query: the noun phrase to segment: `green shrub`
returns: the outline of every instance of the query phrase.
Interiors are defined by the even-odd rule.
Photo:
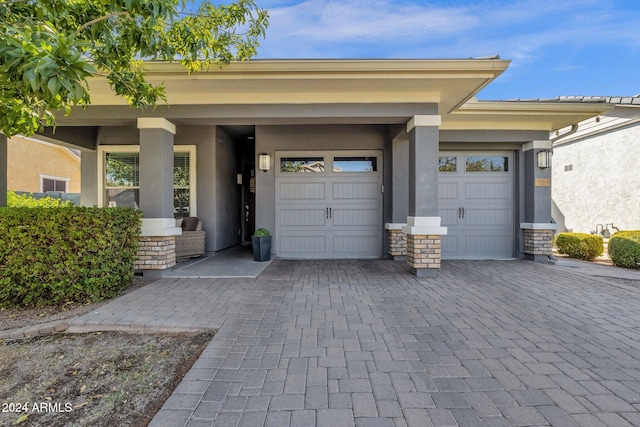
[[[559,253],[567,255],[572,258],[586,260],[592,260],[603,253],[604,249],[603,240],[601,236],[582,233],[559,233],[556,237],[555,242]]]
[[[264,228],[259,228],[254,232],[253,236],[258,237],[265,237],[270,236],[270,235],[269,231]]]
[[[608,246],[608,251],[612,261],[615,265],[628,268],[640,268],[640,230],[635,230],[631,231],[616,232],[609,241]]]
[[[86,303],[113,297],[131,283],[134,274],[133,261],[137,255],[141,213],[132,209],[120,208],[116,209],[77,207],[56,208],[0,208],[0,306],[32,306],[57,305],[72,302]]]
[[[7,194],[7,207],[26,207],[30,208],[41,207],[47,208],[62,207],[69,207],[74,205],[69,201],[64,201],[60,199],[49,197],[49,196],[39,199],[34,198],[31,194],[17,194],[13,191],[9,191]]]

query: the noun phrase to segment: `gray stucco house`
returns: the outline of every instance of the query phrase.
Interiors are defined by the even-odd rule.
[[[558,130],[558,135],[552,132],[553,152],[552,196],[554,203],[553,218],[558,224],[560,232],[566,230],[585,233],[596,232],[601,235],[620,230],[640,230],[640,174],[637,169],[640,164],[640,96],[630,97],[563,97],[572,102],[604,102],[614,106],[613,110],[582,121],[570,127]]]
[[[169,105],[146,111],[133,110],[111,93],[106,82],[96,77],[91,83],[93,105],[59,119],[56,133],[46,132],[39,138],[82,150],[82,203],[86,205],[139,207],[144,212],[142,246],[162,247],[155,259],[137,267],[157,273],[175,264],[174,236],[182,231],[175,226],[174,216],[198,216],[207,232],[206,251],[215,252],[247,240],[254,228],[265,227],[274,235],[273,255],[284,258],[406,258],[414,275],[434,275],[442,259],[523,258],[546,260],[555,226],[551,220],[551,169],[538,162],[551,147],[549,133],[611,109],[607,103],[479,101],[473,97],[508,68],[509,60],[489,59],[417,60],[265,60],[236,63],[189,76],[180,64],[148,63],[149,79],[165,83]],[[7,168],[0,154],[0,172]]]

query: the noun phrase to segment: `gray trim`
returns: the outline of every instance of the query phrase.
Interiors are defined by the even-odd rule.
[[[506,130],[502,131],[494,130],[444,130],[440,129],[440,138],[441,148],[445,149],[442,145],[446,143],[469,143],[473,144],[484,143],[490,143],[492,149],[508,149],[507,145],[503,146],[500,144],[506,144],[513,145],[514,143],[521,144],[536,140],[547,140],[550,134],[546,131],[512,131]],[[446,149],[474,149],[474,147],[464,146],[447,146]]]
[[[70,148],[95,150],[97,141],[98,128],[91,126],[82,126],[72,127],[58,126],[55,130],[48,128],[33,136],[36,139],[52,143]]]
[[[116,125],[134,125],[137,117],[163,117],[178,125],[195,125],[214,124],[218,125],[333,124],[404,124],[415,115],[427,115],[438,114],[438,104],[406,103],[373,104],[369,103],[332,103],[330,104],[297,104],[285,105],[263,104],[241,105],[178,105],[168,106],[162,105],[143,111],[132,109],[128,106],[93,106],[87,109],[74,109],[71,115],[58,118],[58,129],[68,126],[84,124],[111,126]]]

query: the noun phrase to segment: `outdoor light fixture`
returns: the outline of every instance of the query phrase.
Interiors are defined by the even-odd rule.
[[[258,165],[259,169],[265,172],[269,170],[270,169],[271,161],[271,156],[268,154],[264,153],[259,155],[259,160]]]
[[[540,151],[537,155],[537,161],[538,167],[542,169],[548,168],[552,165],[551,164],[552,151],[548,150],[542,150],[544,151]]]

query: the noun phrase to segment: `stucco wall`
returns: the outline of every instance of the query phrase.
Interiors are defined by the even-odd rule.
[[[640,123],[623,128],[555,147],[553,153],[552,197],[564,219],[565,227],[576,232],[589,232],[596,229],[597,224],[613,223],[620,229],[640,229],[640,174],[637,169],[640,164]]]
[[[8,190],[35,192],[41,192],[40,173],[53,177],[70,179],[68,186],[68,193],[79,193],[81,184],[80,159],[64,147],[41,143],[21,138],[12,138],[8,141],[8,169],[7,174]]]

